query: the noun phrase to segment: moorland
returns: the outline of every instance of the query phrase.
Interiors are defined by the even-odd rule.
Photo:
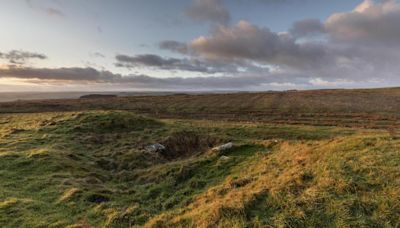
[[[400,139],[397,134],[400,106],[400,88],[384,89],[295,91],[258,93],[206,94],[195,95],[181,94],[162,96],[114,97],[95,99],[69,99],[24,101],[0,103],[0,227],[303,227],[400,227]],[[232,141],[234,147],[223,151],[213,150],[212,148]],[[148,146],[159,142],[166,147],[161,151],[149,151]]]

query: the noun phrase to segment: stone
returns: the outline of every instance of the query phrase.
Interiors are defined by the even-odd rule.
[[[159,143],[155,143],[157,144],[153,144],[146,147],[146,150],[149,152],[154,152],[152,153],[164,151],[166,149],[165,146]]]
[[[226,161],[230,159],[228,156],[222,156],[218,159],[221,161]]]
[[[233,147],[233,143],[231,142],[224,144],[213,148],[212,151],[221,152],[231,149]]]

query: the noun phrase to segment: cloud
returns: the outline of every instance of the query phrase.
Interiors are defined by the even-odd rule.
[[[77,67],[71,68],[41,68],[19,67],[0,68],[0,78],[13,78],[31,80],[39,79],[36,83],[52,82],[56,85],[67,81],[70,83],[86,83],[90,85],[100,84],[123,85],[132,88],[174,89],[186,89],[190,90],[213,89],[235,89],[261,85],[268,82],[268,78],[263,76],[258,75],[245,77],[233,76],[198,77],[186,78],[177,77],[163,78],[159,78],[142,75],[128,75],[124,76],[107,71],[100,71],[93,68],[81,68]]]
[[[327,81],[323,79],[319,78],[313,78],[311,79],[310,79],[309,83],[314,86],[325,87],[337,87],[345,85],[350,85],[354,83],[354,81],[350,81],[345,79],[341,79],[334,81]]]
[[[103,58],[107,57],[103,54],[99,52],[91,52],[93,53],[89,53],[90,57],[97,58]]]
[[[33,59],[37,59],[42,60],[47,59],[47,56],[43,54],[32,52],[23,51],[17,50],[12,50],[11,52],[5,53],[0,52],[0,59],[4,59],[8,61],[11,64],[15,64],[20,65],[25,64],[28,60]]]
[[[340,41],[351,42],[361,42],[380,45],[400,45],[400,4],[395,0],[387,0],[376,3],[371,0],[365,0],[351,12],[337,13],[329,17],[325,23],[326,29],[333,39]]]
[[[55,80],[56,82],[67,81],[78,83],[121,85],[132,88],[205,90],[210,89],[255,89],[275,87],[300,87],[304,88],[323,87],[347,87],[360,85],[384,85],[400,83],[400,63],[400,9],[399,4],[393,0],[386,0],[379,2],[365,0],[352,11],[332,14],[325,22],[314,19],[297,20],[287,32],[273,32],[268,28],[256,25],[246,21],[241,21],[236,24],[230,24],[230,15],[222,0],[196,0],[187,13],[193,19],[201,21],[210,21],[214,23],[210,32],[185,43],[171,40],[162,41],[159,45],[160,49],[172,51],[184,57],[165,57],[153,54],[131,55],[116,55],[116,66],[131,69],[153,69],[170,71],[181,74],[189,72],[197,72],[204,77],[180,77],[160,78],[144,75],[122,75],[113,73],[94,65],[98,69],[90,68],[39,68],[11,67],[0,70],[0,77],[13,77],[23,79]],[[32,58],[41,59],[34,55],[20,55],[28,57],[10,57],[9,53],[0,53],[0,58],[22,63]]]
[[[193,4],[186,12],[187,15],[194,20],[199,21],[209,21],[214,23],[227,24],[231,19],[230,13],[229,12],[226,8],[224,4],[223,0],[194,0]]]
[[[117,55],[116,58],[118,66],[134,67],[141,66],[164,67],[162,66],[167,67],[179,64],[181,62],[179,59],[173,58],[164,58],[157,55],[149,54],[145,54],[143,55],[130,56],[124,55]]]
[[[307,19],[303,20],[297,21],[292,25],[292,27],[289,31],[292,36],[296,37],[306,37],[324,34],[325,32],[325,27],[323,23],[320,20],[316,19]]]
[[[35,79],[50,80],[73,81],[88,81],[107,82],[111,82],[120,80],[121,76],[117,74],[114,74],[108,71],[99,71],[93,68],[81,68],[77,67],[73,68],[43,68],[21,67],[10,67],[6,68],[0,68],[0,77],[7,77],[25,79]]]
[[[184,43],[172,40],[166,40],[159,43],[159,47],[160,49],[169,50],[174,52],[178,52],[179,53],[184,54],[188,53],[188,48],[186,44]]]
[[[25,0],[29,8],[41,11],[50,16],[65,17],[65,13],[61,10],[54,7],[50,7],[44,6],[38,3],[37,1],[33,0]]]
[[[54,8],[48,7],[50,8],[45,8],[43,9],[48,15],[53,16],[65,17],[65,15],[61,10]]]
[[[338,13],[330,17],[326,22],[310,19],[295,22],[290,30],[284,33],[276,33],[267,28],[258,26],[246,21],[241,21],[234,25],[220,25],[215,27],[209,35],[201,36],[185,44],[178,42],[170,42],[166,45],[159,47],[187,55],[196,59],[205,59],[209,62],[232,64],[245,66],[251,65],[256,66],[260,65],[272,69],[272,75],[279,75],[279,79],[275,78],[271,83],[284,83],[305,84],[318,87],[325,86],[347,86],[353,83],[377,83],[400,82],[397,72],[400,72],[400,47],[393,47],[400,39],[398,35],[400,30],[398,14],[399,4],[391,0],[387,0],[380,3],[375,3],[371,1],[366,1],[355,8],[352,12]],[[248,69],[245,73],[266,74],[265,72],[257,72],[261,68]],[[307,39],[316,35],[324,35],[314,39]],[[185,48],[183,53],[180,48]]]
[[[214,63],[203,61],[199,59],[193,59],[185,58],[181,59],[175,58],[165,58],[157,55],[151,54],[146,54],[142,55],[131,56],[125,55],[117,55],[116,58],[117,62],[115,65],[118,67],[124,67],[130,69],[135,68],[146,67],[150,67],[155,69],[168,70],[175,70],[195,72],[210,74],[221,72],[228,72],[233,73],[237,71],[236,67],[229,64],[224,64],[222,65]]]
[[[195,53],[207,59],[214,60],[223,60],[227,62],[236,61],[256,61],[263,64],[273,64],[290,66],[305,67],[319,63],[327,58],[326,51],[324,47],[318,44],[308,43],[299,44],[291,37],[287,34],[281,34],[275,33],[266,28],[261,28],[246,21],[241,21],[232,27],[224,26],[219,26],[209,37],[202,36],[192,41],[189,45],[190,49]]]
[[[265,65],[277,71],[290,81],[285,75],[304,75],[300,78],[308,78],[306,83],[316,86],[340,85],[347,81],[356,82],[388,81],[399,82],[398,72],[400,72],[400,66],[396,62],[400,61],[400,32],[400,4],[394,0],[385,0],[378,2],[366,0],[350,12],[336,13],[323,22],[316,19],[307,19],[295,22],[288,32],[276,33],[267,28],[258,26],[246,21],[241,21],[234,25],[220,25],[213,29],[209,35],[201,36],[185,44],[179,43],[179,47],[186,47],[185,52],[177,51],[178,43],[174,46],[166,49],[197,58],[203,58],[211,61],[241,64]]]
[[[84,68],[79,67],[65,68],[44,68],[22,67],[9,67],[7,68],[0,68],[0,77],[5,79],[14,78],[33,85],[44,85],[48,88],[58,88],[66,90],[73,90],[75,85],[76,88],[84,88],[91,90],[98,88],[104,90],[112,89],[114,90],[119,89],[128,90],[132,89],[145,90],[201,90],[205,91],[210,90],[254,90],[277,89],[323,87],[321,88],[344,87],[352,87],[356,81],[358,86],[362,83],[366,86],[377,85],[377,83],[384,84],[386,80],[368,78],[361,82],[344,77],[331,77],[327,78],[314,76],[302,71],[284,72],[265,72],[261,74],[254,72],[250,72],[225,76],[197,77],[184,78],[180,77],[158,78],[145,75],[125,75],[117,74],[104,70],[98,70],[90,67]],[[394,78],[399,82],[398,78]]]

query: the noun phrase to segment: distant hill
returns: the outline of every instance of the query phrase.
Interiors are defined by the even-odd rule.
[[[117,95],[111,94],[88,94],[90,95],[86,95],[80,96],[80,99],[100,99],[109,98],[113,98],[117,97]]]

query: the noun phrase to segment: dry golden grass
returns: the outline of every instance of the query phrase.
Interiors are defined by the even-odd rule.
[[[372,225],[383,226],[399,226],[400,211],[400,188],[398,165],[399,159],[399,142],[388,141],[388,137],[380,134],[368,134],[330,140],[324,140],[316,142],[283,142],[275,146],[272,152],[258,154],[247,169],[241,171],[241,175],[234,180],[239,183],[245,183],[237,185],[232,184],[233,180],[228,178],[223,184],[210,189],[197,197],[194,202],[187,207],[180,210],[162,214],[149,221],[145,226],[152,227],[217,227],[278,226],[287,227],[308,226],[321,227],[331,225],[339,227]],[[389,157],[397,158],[397,162],[387,163]],[[261,209],[253,213],[254,208]]]

